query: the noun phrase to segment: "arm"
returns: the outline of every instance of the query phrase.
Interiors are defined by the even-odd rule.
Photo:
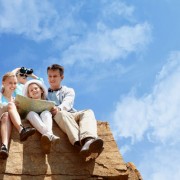
[[[63,110],[70,111],[73,107],[74,103],[75,95],[74,89],[70,88],[67,88],[65,94],[64,92],[64,96],[62,98],[62,103],[57,107],[61,110]]]
[[[73,108],[74,101],[75,97],[75,93],[73,89],[72,88],[68,88],[63,86],[63,90],[61,91],[60,92],[59,96],[61,97],[57,96],[58,102],[56,100],[56,105],[58,106],[55,106],[55,107],[51,109],[51,112],[53,116],[56,115],[57,112],[62,110],[69,111]],[[54,100],[51,95],[51,98],[48,100],[54,101]]]
[[[17,68],[13,70],[11,71],[16,75],[21,68]]]
[[[33,73],[29,75],[28,76],[28,77],[32,77],[31,78],[39,80],[43,82],[43,80],[44,79],[40,78],[34,74]]]

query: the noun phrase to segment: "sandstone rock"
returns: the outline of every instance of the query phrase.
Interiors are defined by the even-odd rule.
[[[141,177],[135,166],[133,167],[125,163],[119,151],[116,143],[110,130],[109,124],[106,122],[102,122],[98,121],[98,134],[104,141],[104,148],[102,152],[96,160],[91,160],[87,161],[80,156],[79,150],[75,148],[70,144],[68,139],[66,135],[60,130],[56,123],[53,124],[53,132],[61,138],[60,143],[55,146],[52,146],[50,154],[46,155],[41,151],[40,141],[41,135],[37,132],[23,143],[19,141],[19,135],[15,127],[12,132],[9,151],[9,156],[7,160],[0,160],[0,179],[20,180],[30,180],[34,179],[41,180],[43,179],[48,180],[52,179],[54,180],[58,179],[67,180],[77,179],[75,180],[86,179],[90,180],[99,179],[103,179],[136,180],[140,180]],[[29,123],[25,120],[22,123],[29,127]]]

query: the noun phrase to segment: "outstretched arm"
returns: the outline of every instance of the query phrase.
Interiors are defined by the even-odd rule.
[[[16,75],[19,71],[21,68],[17,68],[13,70],[11,71]]]

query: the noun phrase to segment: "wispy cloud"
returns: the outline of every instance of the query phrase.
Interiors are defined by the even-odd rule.
[[[141,97],[137,97],[133,91],[126,96],[122,97],[120,101],[117,103],[116,108],[113,114],[113,120],[112,124],[118,129],[115,133],[116,137],[120,136],[126,138],[130,137],[133,143],[141,142],[148,139],[152,143],[156,146],[151,148],[144,153],[144,157],[141,161],[141,168],[145,176],[151,176],[150,180],[151,179],[178,179],[179,176],[170,173],[170,169],[176,170],[178,170],[174,172],[179,172],[178,163],[180,159],[179,154],[180,146],[179,148],[180,136],[180,126],[179,122],[180,116],[180,82],[180,52],[172,52],[166,63],[160,72],[157,76],[152,92]],[[174,167],[171,169],[172,164],[167,163],[173,162]],[[148,163],[148,167],[144,164]],[[149,164],[153,164],[151,168]]]
[[[130,6],[118,1],[107,2],[102,0],[97,5],[97,11],[92,11],[93,15],[98,17],[90,23],[94,25],[92,27],[88,23],[88,14],[82,14],[86,17],[80,16],[84,8],[91,9],[87,7],[87,3],[68,3],[61,2],[60,7],[56,7],[56,5],[45,0],[41,3],[35,0],[29,1],[24,1],[20,0],[16,1],[11,1],[1,0],[0,13],[0,33],[11,33],[25,36],[35,41],[51,39],[55,39],[57,46],[56,48],[63,47],[63,43],[68,44],[67,49],[63,54],[63,58],[66,63],[72,64],[77,61],[81,61],[94,60],[98,62],[110,61],[125,56],[129,53],[134,52],[140,47],[147,44],[150,38],[150,25],[147,23],[138,24],[126,26],[121,24],[117,24],[122,19],[128,17],[133,17],[134,7]],[[106,22],[107,17],[112,19],[116,19],[116,26],[115,28],[113,23]],[[68,8],[68,12],[64,10]],[[117,19],[113,17],[116,15]]]
[[[109,2],[105,1],[107,2],[104,1],[106,5],[105,6],[103,9],[103,14],[102,12],[105,21],[109,21],[108,20],[112,22],[113,21],[115,21],[120,18],[124,18],[130,20],[131,22],[134,18],[133,19],[133,14],[135,10],[135,7],[130,5],[127,5],[123,2],[118,0],[114,0],[114,1]]]
[[[141,140],[146,132],[151,141],[157,141],[165,142],[171,140],[172,143],[180,140],[177,136],[179,133],[180,125],[179,125],[180,114],[179,110],[180,106],[180,92],[179,94],[180,86],[179,82],[180,80],[180,52],[173,52],[167,62],[162,69],[158,76],[155,84],[152,93],[139,98],[135,96],[135,94],[131,93],[127,96],[123,97],[121,101],[117,103],[116,109],[114,113],[114,121],[117,126],[118,124],[122,136],[127,137],[131,137],[136,141]]]
[[[147,180],[168,180],[172,179],[175,180],[179,180],[180,174],[180,168],[179,164],[180,158],[179,153],[180,147],[177,143],[176,146],[168,146],[167,148],[167,145],[162,146],[158,146],[152,149],[147,150],[143,157],[140,161],[139,168],[143,174],[143,178]]]
[[[141,50],[149,43],[150,39],[150,25],[146,23],[142,24],[138,24],[134,26],[130,27],[131,26],[125,26],[115,29],[110,29],[105,27],[105,26],[101,29],[94,33],[89,33],[85,39],[78,42],[69,47],[63,54],[63,59],[64,63],[73,65],[74,63],[78,63],[78,65],[80,61],[84,66],[84,64],[88,65],[88,62],[100,63],[116,61],[121,59],[125,57],[129,54],[133,52],[137,52]]]
[[[0,13],[0,32],[3,33],[10,33],[27,36],[25,37],[30,38],[31,38],[36,41],[44,39],[48,39],[53,37],[54,35],[53,30],[57,29],[56,25],[58,20],[58,15],[56,11],[51,4],[47,1],[46,0],[42,3],[34,0],[30,1],[24,1],[20,0],[14,1],[9,1],[1,0]]]

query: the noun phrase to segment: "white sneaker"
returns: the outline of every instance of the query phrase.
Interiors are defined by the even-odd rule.
[[[51,141],[52,143],[51,138],[52,140],[51,135],[45,134],[43,136],[42,134],[41,141],[41,145],[42,149],[45,154],[49,154],[50,153],[51,145]]]
[[[51,136],[51,140],[53,143],[54,144],[58,143],[60,141],[60,137],[57,136],[53,134]]]

